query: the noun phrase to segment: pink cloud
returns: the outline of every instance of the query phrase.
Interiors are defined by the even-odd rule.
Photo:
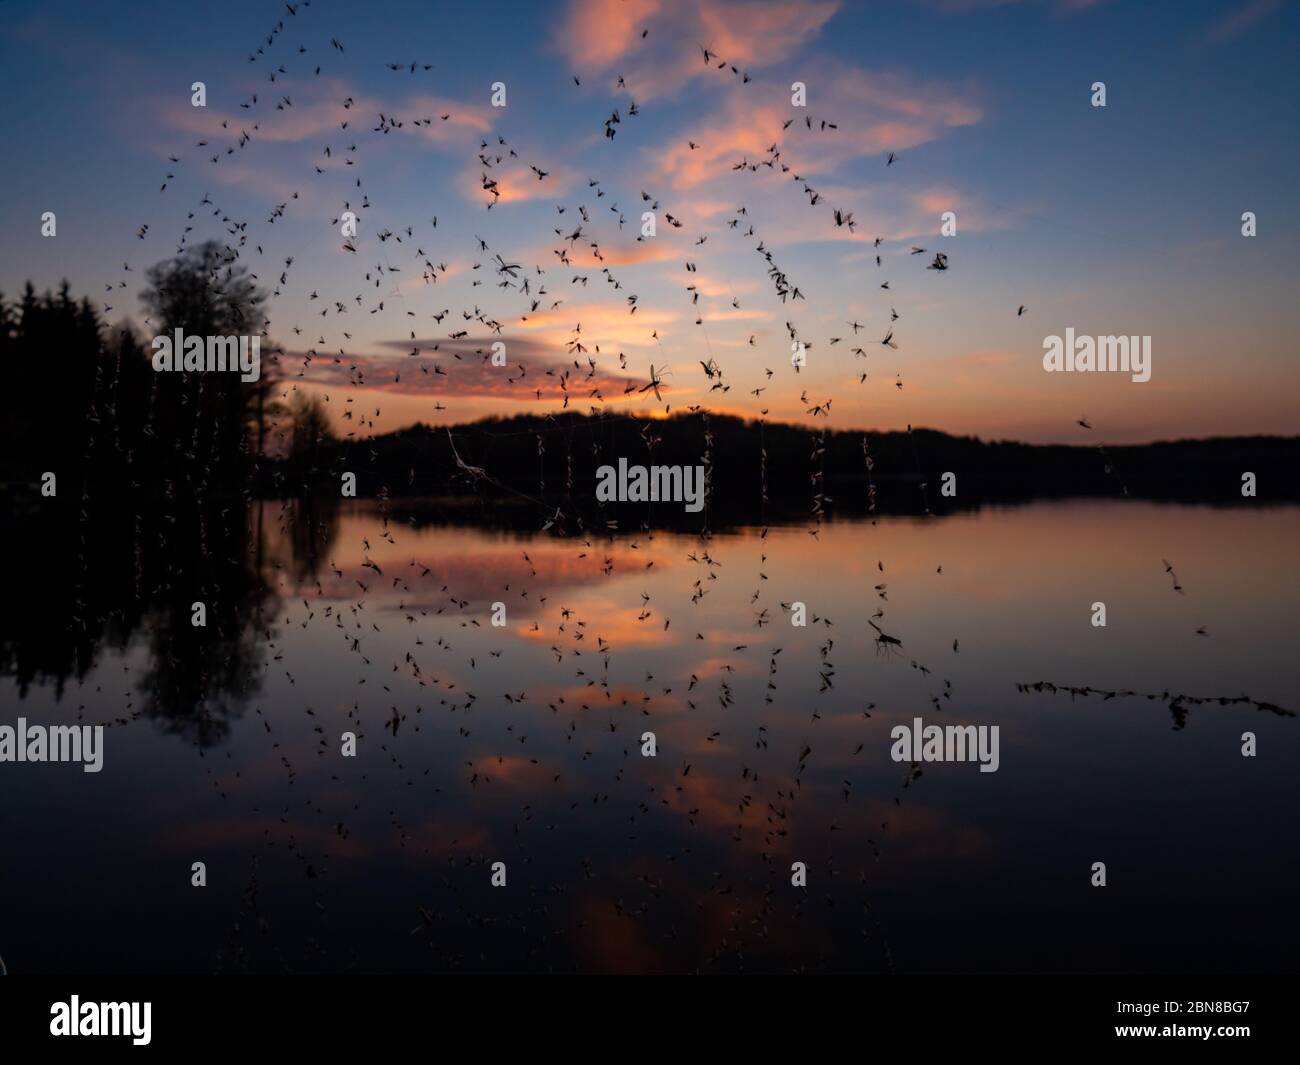
[[[491,129],[490,108],[466,104],[428,93],[409,94],[396,101],[366,95],[340,81],[333,79],[306,84],[286,82],[273,93],[259,87],[259,103],[250,109],[221,110],[214,106],[197,108],[171,98],[158,108],[160,120],[171,128],[222,143],[222,149],[246,132],[253,142],[296,143],[342,132],[343,121],[353,127],[374,125],[380,114],[403,123],[398,132],[409,132],[431,142],[442,143],[479,136]],[[285,96],[294,103],[277,108]]]
[[[496,336],[455,341],[427,341],[417,342],[420,355],[374,355],[342,358],[291,352],[282,357],[281,364],[287,379],[329,389],[351,388],[397,395],[443,398],[539,399],[580,402],[595,398],[608,402],[618,401],[631,394],[627,389],[645,383],[642,379],[594,367],[582,356],[566,358],[563,345],[555,340]],[[487,361],[491,342],[499,338],[507,345],[507,366],[498,368]],[[383,345],[392,348],[408,348],[411,341],[392,341]]]

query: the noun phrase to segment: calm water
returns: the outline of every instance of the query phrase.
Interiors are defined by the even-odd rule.
[[[1087,502],[851,523],[696,536],[645,532],[589,541],[425,523],[363,503],[324,517],[314,533],[265,503],[259,564],[271,594],[241,608],[242,638],[197,686],[206,714],[187,713],[166,655],[192,635],[151,622],[115,649],[107,640],[82,681],[0,682],[1,721],[110,722],[101,774],[66,765],[0,765],[0,953],[12,971],[750,970],[975,971],[1292,970],[1297,967],[1300,722],[1248,706],[1018,692],[1018,682],[1201,696],[1242,696],[1297,709],[1300,508],[1246,510]],[[890,727],[913,719],[1000,726],[1000,770],[982,775],[974,764],[930,764],[904,788],[907,766],[890,760]],[[780,605],[805,602],[810,624],[795,629]],[[875,643],[870,618],[903,643],[889,652]],[[808,889],[790,886],[791,862],[807,862]],[[357,758],[340,757],[340,735],[359,733]],[[208,887],[189,886],[193,861],[207,863]],[[1107,863],[1108,887],[1089,886],[1094,861]],[[658,757],[640,756],[642,732],[656,732]],[[1241,757],[1242,732],[1257,734],[1258,757]],[[506,887],[489,886],[494,861],[507,863]],[[492,603],[505,603],[508,626],[491,626]],[[1106,603],[1108,627],[1091,626],[1095,601]]]

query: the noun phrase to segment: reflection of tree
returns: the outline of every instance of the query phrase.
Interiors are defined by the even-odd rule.
[[[137,632],[148,632],[151,658],[139,685],[146,694],[144,712],[191,739],[204,744],[220,740],[261,677],[263,641],[273,635],[268,627],[273,592],[256,564],[250,509],[237,499],[208,503],[180,515],[146,507],[141,496],[111,486],[88,492],[74,504],[39,506],[26,501],[5,522],[4,539],[22,547],[22,564],[14,570],[15,608],[0,614],[0,672],[14,675],[23,696],[32,683],[52,682],[61,697],[68,678],[84,679],[106,647],[125,652]],[[191,603],[204,602],[208,611],[206,628],[191,625]]]
[[[0,537],[18,556],[18,564],[10,567],[6,590],[10,608],[0,613],[0,674],[13,676],[23,697],[32,684],[53,683],[60,698],[69,679],[82,680],[95,665],[101,646],[123,648],[140,625],[141,611],[134,595],[132,547],[113,500],[87,499],[79,506],[75,503],[37,507],[22,499],[0,517]],[[82,529],[95,528],[96,536],[83,540]]]
[[[160,582],[147,623],[151,653],[149,665],[138,684],[145,697],[143,713],[161,722],[167,730],[205,746],[226,738],[230,720],[241,715],[244,703],[259,687],[264,663],[263,642],[275,636],[270,626],[273,592],[255,561],[250,532],[250,508],[241,508],[237,513],[227,510],[214,527],[211,513],[193,513],[171,528],[180,545],[169,554],[169,565],[159,573]],[[206,606],[206,626],[193,626],[191,605],[197,601]],[[201,547],[214,535],[234,550],[205,550]]]
[[[33,683],[52,683],[61,697],[68,679],[84,679],[106,648],[127,652],[137,634],[148,631],[151,660],[141,680],[145,713],[200,744],[219,741],[259,680],[272,594],[261,567],[263,530],[249,488],[262,433],[259,419],[273,413],[265,358],[261,381],[244,384],[236,373],[154,373],[148,348],[128,327],[109,332],[88,303],[72,301],[66,283],[57,295],[37,296],[29,285],[16,306],[0,301],[0,359],[11,386],[0,390],[0,487],[8,498],[0,508],[0,534],[19,563],[11,569],[12,608],[0,613],[0,673],[14,676],[23,696]],[[188,335],[253,335],[264,327],[264,297],[235,262],[229,248],[209,243],[151,269],[143,299],[158,330],[180,328]],[[191,604],[199,600],[208,607],[207,627],[191,625]],[[51,497],[39,493],[45,471],[56,476],[57,493]]]
[[[302,496],[285,503],[284,518],[290,557],[291,571],[295,584],[316,580],[323,564],[327,561],[338,534],[339,500],[333,497]]]

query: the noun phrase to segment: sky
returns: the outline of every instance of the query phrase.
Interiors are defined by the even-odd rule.
[[[271,296],[267,346],[283,349],[284,388],[325,395],[342,432],[563,409],[661,414],[701,405],[715,411],[837,429],[926,427],[987,438],[1082,444],[1298,431],[1296,215],[1298,6],[1281,0],[1126,2],[1122,0],[755,0],[596,0],[458,5],[393,0],[202,4],[1,1],[0,134],[6,147],[0,292],[69,281],[114,323],[131,321],[147,340],[155,333],[138,300],[147,267],[207,238],[228,241]],[[1152,377],[1045,372],[1044,339],[1070,328],[1077,334],[1151,336]],[[791,335],[807,344],[804,367],[791,366]],[[505,343],[505,367],[483,361],[493,341]],[[656,234],[640,239],[643,211],[654,209]],[[343,211],[357,215],[356,238],[341,235]],[[1255,212],[1257,236],[1242,236],[1244,211]],[[206,107],[192,106],[193,82],[205,84]],[[57,216],[56,236],[41,235],[45,211]],[[806,107],[792,105],[792,83],[806,86]],[[1106,107],[1093,107],[1094,82],[1105,82]],[[955,212],[956,233],[941,233],[943,212]],[[505,84],[505,107],[493,107],[494,82]]]

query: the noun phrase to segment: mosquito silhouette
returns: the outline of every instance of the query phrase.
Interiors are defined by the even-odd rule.
[[[902,641],[895,637],[885,633],[880,628],[874,621],[868,619],[868,623],[878,634],[875,640],[878,652],[882,652],[887,654],[895,647],[902,648]]]
[[[509,263],[505,262],[501,255],[497,254],[494,257],[497,264],[497,274],[503,274],[511,278],[517,278],[517,271],[522,268],[520,264]]]
[[[651,381],[639,390],[639,394],[644,393],[653,389],[657,400],[663,401],[660,388],[663,383],[663,375],[671,375],[671,369],[666,367],[660,367],[657,371],[651,363],[650,370]]]

